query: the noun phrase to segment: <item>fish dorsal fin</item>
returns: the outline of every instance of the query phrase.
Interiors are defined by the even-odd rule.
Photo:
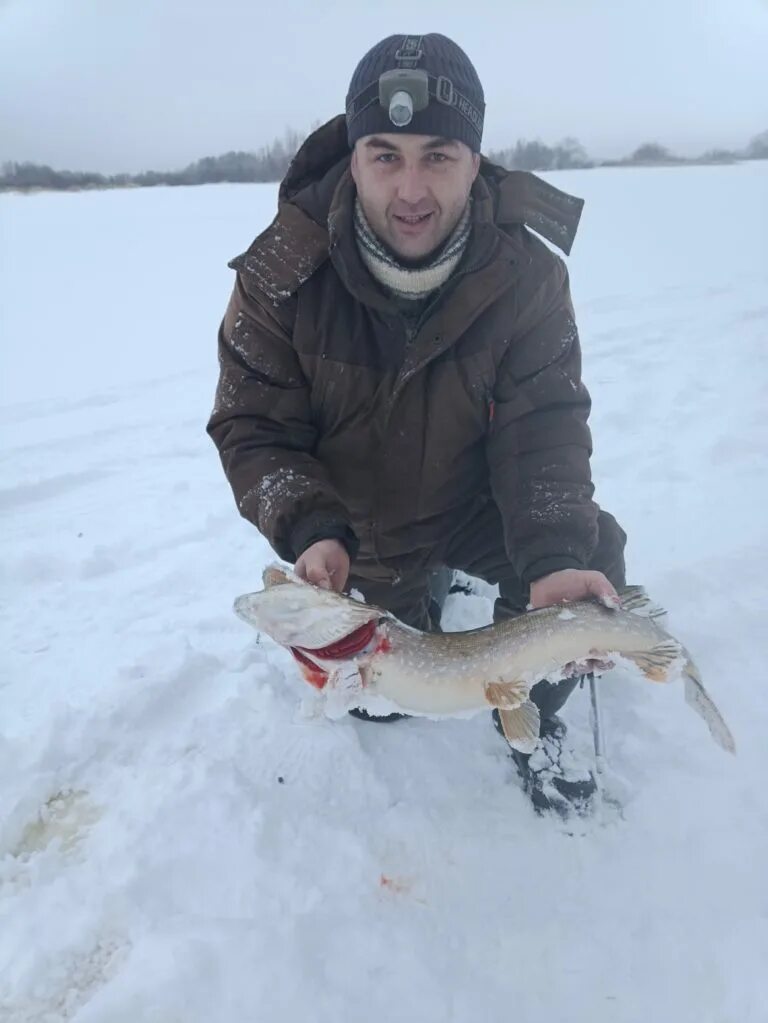
[[[653,602],[642,586],[628,586],[618,591],[623,610],[633,612],[641,616],[655,618],[663,616],[667,614],[666,610]]]
[[[540,717],[538,709],[532,701],[527,700],[514,710],[501,708],[498,711],[499,717],[504,735],[511,747],[528,755],[534,751],[540,732]]]

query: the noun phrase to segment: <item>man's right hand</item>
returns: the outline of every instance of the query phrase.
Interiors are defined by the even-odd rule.
[[[300,556],[295,565],[295,575],[321,588],[342,592],[347,581],[350,567],[350,560],[346,548],[338,540],[329,539],[319,541],[309,546]]]

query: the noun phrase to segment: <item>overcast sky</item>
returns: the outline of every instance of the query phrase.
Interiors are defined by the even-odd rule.
[[[487,106],[484,149],[504,147],[519,138],[539,138],[549,143],[574,134],[595,157],[624,155],[643,141],[656,140],[686,155],[716,146],[741,147],[768,124],[768,0],[463,0],[378,0],[370,5],[363,0],[209,0],[0,0],[0,160],[30,160],[62,168],[113,172],[179,168],[200,157],[235,149],[256,150],[290,126],[302,132],[342,111],[348,82],[358,58],[374,43],[388,34],[442,32],[457,41],[473,60],[484,86]]]

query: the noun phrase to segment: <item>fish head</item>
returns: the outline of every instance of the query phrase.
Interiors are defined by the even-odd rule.
[[[368,623],[386,616],[386,612],[330,590],[321,589],[276,566],[269,566],[264,574],[265,589],[240,596],[234,602],[234,610],[239,617],[284,647],[310,650],[327,647],[340,641]]]
[[[264,573],[264,590],[237,597],[234,607],[237,616],[291,651],[305,680],[318,689],[343,688],[349,692],[366,684],[367,669],[375,656],[389,650],[388,626],[391,616],[381,609],[308,583],[278,566],[269,566]]]

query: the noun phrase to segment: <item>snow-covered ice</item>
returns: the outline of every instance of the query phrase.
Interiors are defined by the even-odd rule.
[[[573,835],[532,813],[487,716],[441,722],[414,720],[386,728],[307,714],[308,692],[288,654],[254,634],[231,610],[234,596],[258,588],[269,547],[239,516],[204,427],[216,382],[215,335],[233,277],[226,265],[272,217],[276,186],[231,186],[0,197],[2,236],[2,673],[0,693],[0,1018],[9,1023],[199,1023],[247,1021],[483,1023],[763,1023],[768,1016],[768,694],[768,515],[768,162],[732,166],[596,170],[550,176],[588,202],[569,265],[593,410],[597,496],[629,532],[629,576],[671,611],[669,627],[692,651],[738,742],[738,757],[724,755],[683,702],[681,687],[653,687],[617,669],[601,681],[607,756],[625,802],[624,818],[594,822]],[[484,596],[456,596],[446,612],[455,629],[487,622],[491,605]],[[567,708],[576,733],[585,736],[587,693],[577,693]]]

